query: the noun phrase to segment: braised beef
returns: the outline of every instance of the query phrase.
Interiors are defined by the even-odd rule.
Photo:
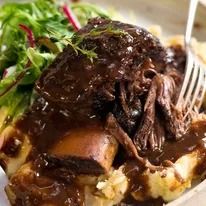
[[[136,96],[138,93],[142,93],[147,91],[150,85],[150,79],[142,78],[143,73],[150,69],[161,71],[164,69],[166,56],[166,52],[157,39],[143,29],[135,26],[114,21],[102,19],[94,19],[89,22],[87,26],[81,29],[76,35],[77,39],[82,38],[82,42],[78,46],[86,50],[93,50],[98,55],[92,61],[80,52],[77,54],[71,46],[69,46],[61,53],[47,70],[43,72],[37,84],[36,88],[40,95],[41,95],[49,101],[55,103],[64,108],[77,112],[80,110],[85,114],[90,115],[95,112],[91,110],[94,99],[99,99],[108,102],[114,101],[115,97],[115,87],[116,83],[124,81],[130,88],[131,98]],[[94,29],[99,34],[94,36]],[[146,63],[151,60],[150,64]],[[101,107],[105,107],[103,103]]]
[[[39,194],[37,200],[44,203],[41,191],[35,190],[43,176],[48,177],[48,185],[55,186],[54,191],[59,190],[58,194],[45,201],[46,203],[55,202],[54,205],[61,205],[67,195],[77,205],[83,205],[83,199],[74,194],[69,190],[75,186],[73,192],[79,194],[81,189],[72,184],[76,174],[90,174],[95,175],[106,172],[110,169],[115,155],[122,153],[121,148],[117,151],[117,142],[119,142],[127,152],[125,160],[120,160],[127,164],[129,159],[140,169],[129,177],[134,190],[141,185],[143,194],[147,188],[140,174],[146,167],[152,170],[162,167],[163,162],[173,164],[179,157],[197,148],[202,141],[205,122],[199,124],[200,128],[190,130],[184,136],[185,126],[183,119],[184,111],[175,109],[175,104],[182,81],[185,63],[185,53],[181,48],[173,47],[166,51],[157,38],[142,28],[107,19],[97,18],[91,20],[88,24],[77,32],[70,43],[64,50],[42,74],[35,86],[39,96],[31,108],[16,124],[19,129],[30,136],[33,147],[32,153],[28,159],[34,162],[40,168],[37,179],[31,178],[22,182],[13,178],[13,190],[23,205],[27,201],[26,197],[36,198]],[[142,203],[126,201],[121,205],[150,205],[150,201]],[[95,131],[95,135],[91,137],[92,133],[98,123],[100,130]],[[32,185],[33,194],[29,194],[29,185]],[[31,199],[31,205],[35,205],[36,199]],[[157,200],[157,205],[161,205],[163,200]],[[89,56],[89,52],[93,52],[93,57]],[[19,187],[26,195],[19,192]],[[193,138],[196,134],[199,138]]]
[[[157,138],[156,136],[154,137],[154,131],[155,113],[155,109],[156,109],[155,105],[157,94],[157,87],[156,80],[155,82],[156,76],[155,78],[152,82],[144,108],[144,112],[143,117],[138,130],[134,137],[134,141],[136,146],[139,150],[144,149],[146,149],[148,146],[148,142],[153,150],[155,146],[154,138]]]
[[[77,54],[70,45],[56,59],[52,64],[42,75],[36,85],[36,88],[40,95],[44,97],[47,101],[57,104],[61,108],[66,109],[71,113],[75,113],[77,118],[97,116],[104,121],[109,112],[113,113],[118,122],[124,131],[131,137],[135,134],[138,127],[138,123],[141,119],[144,102],[151,85],[152,80],[159,72],[163,73],[166,67],[167,59],[166,51],[160,43],[157,38],[153,36],[148,32],[141,28],[127,24],[114,21],[96,18],[92,20],[83,28],[77,33],[73,39],[74,44],[80,40],[79,47],[86,50],[92,50],[96,53],[97,57],[92,60],[80,52]],[[146,141],[157,142],[158,138],[157,136],[155,140],[142,138]],[[146,144],[143,148],[147,148]]]
[[[39,94],[46,105],[41,103],[36,109],[28,113],[26,118],[28,125],[29,135],[35,137],[33,143],[40,141],[36,146],[37,151],[47,152],[56,146],[61,139],[74,129],[78,131],[83,127],[97,124],[106,125],[106,129],[123,145],[127,151],[140,159],[137,153],[143,150],[161,150],[166,139],[171,139],[176,140],[180,139],[185,130],[183,118],[183,111],[177,111],[174,106],[183,77],[181,70],[183,55],[181,52],[172,55],[176,50],[170,50],[170,56],[157,38],[145,30],[139,27],[107,19],[96,18],[91,20],[88,24],[77,32],[73,38],[71,43],[57,57],[51,65],[42,74],[36,85],[36,89]],[[48,132],[55,124],[57,117],[62,125],[57,127],[53,133]],[[174,59],[179,54],[180,53],[181,58],[175,66]],[[95,52],[96,56],[90,57],[86,53],[90,51]],[[44,115],[46,108],[53,111],[48,114]],[[45,140],[42,144],[42,136]],[[40,124],[38,128],[34,125]],[[31,124],[35,127],[29,128]],[[73,154],[69,155],[74,159]],[[77,46],[79,50],[75,49]]]
[[[151,149],[161,149],[162,146],[165,140],[165,136],[163,127],[165,127],[165,132],[167,132],[167,138],[171,137],[176,139],[176,140],[180,139],[182,135],[185,131],[185,123],[183,120],[183,111],[177,111],[174,105],[175,101],[174,100],[175,94],[175,89],[176,85],[174,79],[169,72],[165,74],[158,74],[153,78],[152,82],[147,98],[144,108],[144,112],[142,120],[139,128],[140,128],[137,132],[134,137],[134,141],[136,145],[143,149],[147,149],[148,147],[147,143]]]
[[[131,156],[138,157],[138,154],[136,149],[130,137],[124,131],[119,124],[114,116],[110,113],[108,116],[105,128],[117,139],[119,143],[125,146],[126,150]]]
[[[133,95],[129,92],[130,88],[128,88],[128,85],[122,82],[118,85],[118,86],[117,90],[119,95],[119,97],[117,97],[114,104],[113,113],[121,126],[124,130],[126,132],[130,135],[132,135],[134,132],[137,126],[137,123],[141,116],[142,112],[142,104],[138,96],[131,96]]]

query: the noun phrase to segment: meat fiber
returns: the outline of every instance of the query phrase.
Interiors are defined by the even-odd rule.
[[[40,95],[48,101],[61,108],[67,110],[70,114],[75,114],[76,120],[96,118],[104,122],[109,121],[107,117],[110,112],[116,120],[115,126],[122,127],[115,131],[121,131],[122,137],[130,137],[129,145],[134,144],[137,150],[160,149],[167,137],[176,140],[180,138],[184,130],[181,111],[176,111],[174,107],[175,100],[182,74],[173,66],[171,58],[169,63],[167,52],[156,37],[145,30],[139,27],[105,19],[97,18],[92,20],[76,34],[73,40],[48,68],[44,71],[36,85],[36,89]],[[129,147],[125,142],[128,142],[128,138],[124,141],[121,139],[120,143],[128,150],[133,147]],[[92,57],[88,55],[90,51],[96,54]],[[111,130],[112,135],[118,137],[114,133],[114,129]],[[112,128],[111,124],[107,122],[108,128]],[[129,150],[128,153],[135,153]]]

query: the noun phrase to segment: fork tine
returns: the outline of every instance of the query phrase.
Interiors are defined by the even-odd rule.
[[[185,71],[186,72],[184,78],[183,84],[181,90],[181,91],[178,98],[177,105],[176,103],[177,108],[181,106],[182,100],[185,94],[188,84],[188,82],[189,82],[193,67],[193,57],[191,51],[190,53],[190,49],[189,51],[188,49],[187,56],[188,54],[187,59]]]
[[[189,83],[188,89],[186,89],[185,97],[185,101],[183,107],[183,109],[186,108],[187,105],[191,97],[191,95],[195,87],[198,77],[199,72],[198,71],[198,64],[192,64],[191,67],[193,68],[191,72],[191,76],[192,76],[191,82],[186,82]]]
[[[201,93],[198,105],[197,106],[198,111],[201,107],[204,100],[206,89],[206,71],[203,67],[204,73],[203,88]]]
[[[203,69],[200,68],[202,67],[198,67],[199,73],[199,75],[196,87],[195,88],[193,96],[191,102],[190,106],[185,116],[184,115],[184,120],[192,110],[195,105],[196,102],[201,89],[201,85],[204,80],[204,73]],[[197,65],[197,62],[196,63]]]

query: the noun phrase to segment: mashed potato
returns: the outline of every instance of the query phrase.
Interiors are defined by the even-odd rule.
[[[155,199],[160,197],[166,202],[172,201],[181,195],[186,189],[191,187],[192,181],[193,179],[197,178],[194,173],[194,168],[202,161],[199,157],[199,151],[195,151],[191,153],[186,155],[185,155],[180,158],[174,163],[174,167],[169,167],[161,172],[157,170],[154,174],[148,170],[145,171],[143,175],[147,176],[148,184],[149,189],[146,194],[142,198],[142,193],[138,191],[131,194],[135,199],[140,201],[146,197]],[[109,176],[103,176],[99,178],[102,180],[97,180],[96,188],[92,187],[85,187],[86,197],[86,205],[93,206],[111,206],[116,204],[122,200],[127,189],[129,183],[127,178],[123,172],[124,166],[121,166],[118,170],[114,170],[110,172]],[[174,168],[177,170],[182,179],[181,181],[176,177]]]

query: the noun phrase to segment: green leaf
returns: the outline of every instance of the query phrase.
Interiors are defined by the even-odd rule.
[[[33,48],[28,48],[27,53],[27,55],[29,59],[32,63],[34,67],[38,68],[42,67],[42,66],[44,63],[44,59],[40,53],[35,51]],[[40,68],[39,71],[40,73]]]

